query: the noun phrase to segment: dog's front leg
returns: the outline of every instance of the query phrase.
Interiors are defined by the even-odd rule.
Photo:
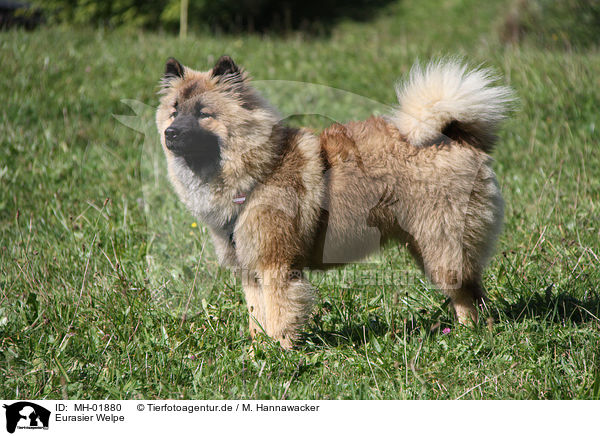
[[[242,283],[249,315],[249,326],[250,334],[253,340],[258,333],[266,332],[265,321],[265,316],[264,301],[262,287],[256,274],[254,271],[248,271],[242,273]]]
[[[268,336],[279,342],[282,347],[288,349],[292,347],[302,326],[306,321],[311,312],[314,299],[314,292],[310,283],[303,278],[301,272],[292,270],[288,267],[281,265],[259,271],[259,280],[262,287],[262,294],[264,305],[264,327]]]

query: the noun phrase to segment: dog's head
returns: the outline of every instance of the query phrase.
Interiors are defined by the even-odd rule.
[[[200,177],[206,180],[219,173],[226,177],[237,177],[248,172],[248,160],[255,166],[262,160],[258,157],[266,152],[265,147],[278,120],[276,112],[250,87],[247,74],[228,56],[222,56],[211,70],[201,72],[185,67],[172,57],[167,61],[164,75],[161,82],[162,96],[156,119],[164,150],[168,157],[181,159]]]

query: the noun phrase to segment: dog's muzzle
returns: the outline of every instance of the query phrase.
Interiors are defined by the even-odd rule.
[[[166,148],[175,155],[184,158],[187,163],[194,171],[204,174],[210,172],[218,167],[220,156],[220,140],[218,136],[211,132],[199,126],[197,120],[193,117],[180,115],[175,120],[164,132]]]
[[[219,148],[219,140],[218,136],[207,130],[199,128],[200,127],[190,130],[182,130],[171,126],[165,130],[165,139],[166,147],[176,155],[202,155],[207,153],[210,155]]]

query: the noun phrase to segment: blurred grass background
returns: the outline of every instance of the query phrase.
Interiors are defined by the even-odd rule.
[[[378,5],[368,11],[368,21],[341,13],[326,19],[310,18],[309,25],[276,25],[250,28],[243,20],[231,29],[211,23],[213,16],[204,15],[194,22],[190,6],[191,34],[182,41],[165,19],[153,23],[48,16],[48,23],[29,33],[16,27],[0,33],[0,133],[0,376],[1,398],[400,398],[415,399],[600,398],[600,223],[600,160],[598,124],[600,101],[600,55],[598,51],[597,2],[549,1],[401,0]],[[416,60],[447,55],[463,56],[473,65],[491,65],[517,93],[520,105],[502,129],[494,163],[506,202],[506,221],[496,255],[484,278],[491,299],[485,315],[496,322],[473,329],[457,327],[439,292],[421,279],[402,287],[322,281],[315,314],[298,349],[284,354],[267,340],[258,344],[252,358],[243,295],[233,276],[215,266],[204,229],[178,204],[166,183],[148,166],[161,151],[152,124],[158,80],[169,55],[197,69],[207,69],[223,53],[229,54],[259,81],[288,80],[335,87],[386,105],[395,104],[394,85]],[[393,245],[383,251],[380,268],[415,271],[407,254]],[[351,118],[356,108],[341,108],[325,94],[313,104]],[[113,115],[136,116],[144,134],[123,125]],[[178,309],[156,301],[165,292],[179,293]],[[319,130],[328,120],[304,116],[300,121]],[[287,96],[270,93],[275,105],[286,105]],[[341,270],[360,273],[364,264]],[[144,103],[132,108],[124,99]]]

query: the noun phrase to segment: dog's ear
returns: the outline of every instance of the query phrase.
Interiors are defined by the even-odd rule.
[[[212,77],[218,78],[219,81],[223,81],[226,80],[231,83],[242,82],[244,78],[243,70],[237,66],[231,57],[225,55],[220,57],[213,68],[211,73]]]
[[[171,57],[167,60],[165,68],[165,72],[163,76],[164,79],[169,80],[175,78],[184,78],[184,67],[175,58]]]

